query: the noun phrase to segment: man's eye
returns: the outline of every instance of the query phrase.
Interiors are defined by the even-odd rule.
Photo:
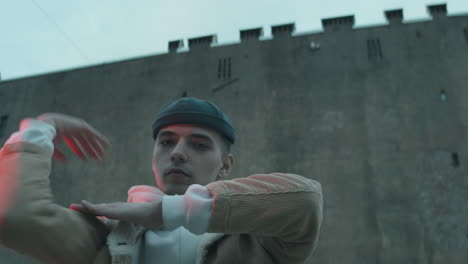
[[[207,150],[209,147],[207,145],[200,143],[193,143],[193,145],[196,149],[201,150]]]
[[[158,143],[163,146],[168,146],[172,144],[173,143],[172,140],[163,140]]]

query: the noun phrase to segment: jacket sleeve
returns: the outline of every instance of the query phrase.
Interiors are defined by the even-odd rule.
[[[321,185],[316,181],[292,174],[274,173],[272,174],[259,174],[250,176],[246,178],[215,182],[206,186],[213,196],[213,202],[208,232],[232,234],[253,234],[274,259],[288,259],[289,263],[304,262],[312,252],[317,242],[322,219],[322,209],[323,205]]]
[[[17,139],[9,140],[0,151],[0,185],[4,191],[0,195],[0,237],[2,245],[29,256],[43,263],[51,264],[60,263],[95,263],[96,256],[100,259],[99,263],[103,263],[109,259],[105,246],[105,239],[108,233],[107,227],[94,217],[88,217],[76,212],[53,203],[53,198],[50,187],[49,178],[51,163],[52,150],[45,145],[37,142]],[[43,139],[43,131],[36,128],[27,131]],[[18,131],[10,139],[19,136]]]

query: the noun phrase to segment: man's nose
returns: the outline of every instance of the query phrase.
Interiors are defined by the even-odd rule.
[[[183,140],[179,140],[176,145],[172,151],[171,156],[171,160],[176,163],[185,162],[189,159],[188,158],[186,151],[186,145]]]

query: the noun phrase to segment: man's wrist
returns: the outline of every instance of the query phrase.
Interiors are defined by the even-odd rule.
[[[181,226],[184,226],[185,222],[184,195],[164,195],[161,203],[162,205],[162,209],[163,229],[168,230],[173,230]]]
[[[211,210],[213,199],[209,191],[206,187],[196,184],[189,187],[184,195],[164,195],[162,201],[162,209],[163,229],[168,230],[173,230],[181,226],[185,227],[189,231],[194,234],[201,234],[207,231],[211,214]]]
[[[46,147],[52,151],[55,149],[52,142],[56,134],[56,130],[53,126],[49,124],[35,119],[30,118],[26,118],[21,121],[19,127],[19,131],[12,134],[7,140],[4,144],[12,144],[20,142],[27,142],[32,143]]]

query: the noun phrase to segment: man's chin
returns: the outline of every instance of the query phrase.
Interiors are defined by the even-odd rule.
[[[168,195],[181,195],[185,194],[186,190],[188,189],[189,185],[181,184],[166,184],[165,187],[165,194]]]

